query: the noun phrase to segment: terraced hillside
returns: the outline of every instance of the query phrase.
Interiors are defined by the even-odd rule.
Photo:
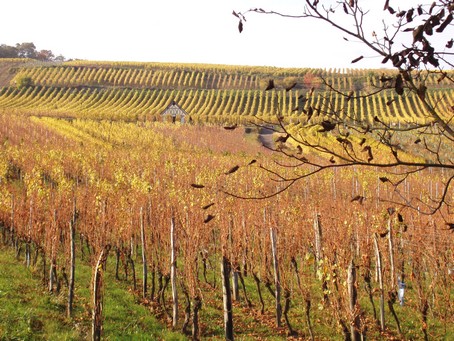
[[[295,122],[308,120],[307,111],[313,112],[312,120],[317,121],[333,111],[351,120],[372,122],[377,115],[382,121],[392,123],[417,121],[425,122],[424,110],[411,94],[399,96],[391,89],[376,95],[367,96],[386,84],[381,81],[383,75],[392,72],[381,70],[354,70],[290,69],[277,68],[194,64],[128,63],[74,61],[61,64],[35,64],[21,60],[0,61],[0,110],[43,116],[56,116],[134,121],[139,120],[159,120],[160,113],[174,99],[196,120],[223,121],[244,121],[256,117],[270,119],[279,113]],[[450,113],[454,94],[447,80],[439,81],[434,76],[427,79],[429,99],[440,107],[442,113]],[[30,85],[19,87],[21,78],[30,80]],[[275,86],[271,91],[265,91],[271,78]],[[351,94],[351,101],[340,94]]]

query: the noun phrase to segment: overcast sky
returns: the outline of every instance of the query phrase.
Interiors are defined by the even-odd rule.
[[[285,19],[268,15],[248,14],[243,33],[238,33],[238,19],[231,14],[233,10],[243,12],[250,8],[258,7],[296,14],[302,13],[303,0],[260,1],[252,0],[85,0],[72,1],[54,0],[8,0],[1,3],[0,44],[13,45],[24,42],[33,42],[38,50],[47,49],[66,57],[91,60],[201,63],[278,66],[287,67],[317,67],[328,68],[351,67],[361,68],[366,67],[377,68],[382,67],[381,58],[366,50],[361,50],[362,45],[356,42],[345,42],[340,34],[330,27],[309,19]],[[371,34],[375,28],[378,32],[382,27],[381,20],[384,0],[365,0],[366,4],[376,5],[379,11],[368,16],[373,24],[366,28],[366,34]],[[361,62],[352,65],[351,61],[360,55],[366,56]],[[408,0],[393,0],[397,3],[408,3]]]

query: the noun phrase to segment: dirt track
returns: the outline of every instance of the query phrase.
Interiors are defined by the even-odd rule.
[[[10,86],[10,81],[14,78],[15,74],[14,68],[24,64],[24,62],[23,61],[17,62],[13,62],[7,61],[9,62],[3,62],[0,58],[0,87],[9,86]]]

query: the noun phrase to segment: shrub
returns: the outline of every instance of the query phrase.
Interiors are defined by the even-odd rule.
[[[29,86],[33,85],[33,83],[31,77],[27,76],[21,76],[16,80],[16,84],[19,89],[21,89],[25,87],[29,87]]]

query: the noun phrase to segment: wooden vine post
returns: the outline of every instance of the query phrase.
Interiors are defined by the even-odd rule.
[[[14,194],[11,194],[11,210],[10,214],[11,224],[11,239],[12,245],[17,253],[18,245],[15,233],[15,219],[14,215],[15,207],[14,203],[15,199]]]
[[[270,231],[271,245],[272,249],[273,265],[274,270],[275,288],[275,296],[276,318],[276,323],[277,327],[281,327],[282,308],[281,303],[281,292],[280,279],[279,266],[277,252],[277,242],[276,231],[271,226]]]
[[[315,266],[314,268],[316,276],[319,275],[322,282],[323,302],[325,305],[328,301],[328,296],[327,292],[328,290],[328,285],[325,273],[321,272],[318,274],[321,263],[323,259],[323,249],[322,245],[323,241],[322,226],[320,220],[320,214],[315,212],[314,222],[314,226],[313,224],[314,229],[315,259]]]
[[[33,201],[31,198],[30,203],[29,220],[27,237],[26,244],[26,266],[30,268],[31,260],[31,242],[32,238],[33,220]]]
[[[390,280],[391,290],[394,291],[395,289],[395,282],[396,284],[395,277],[394,254],[394,245],[393,236],[392,225],[392,221],[391,217],[389,217],[388,222],[388,243],[389,247],[390,267]]]
[[[315,251],[316,269],[317,271],[318,267],[319,263],[323,256],[322,253],[322,229],[320,221],[320,217],[318,213],[315,214],[314,223],[315,243]]]
[[[237,264],[234,260],[235,260],[235,256],[232,251],[231,254],[231,258],[233,261],[232,265],[232,287],[233,299],[234,301],[238,301],[240,300],[239,293],[239,273]],[[233,250],[234,246],[233,245],[233,220],[231,220],[229,226],[229,241],[231,250]]]
[[[147,266],[146,247],[145,232],[143,216],[143,209],[141,206],[140,211],[140,219],[141,239],[142,254],[143,274],[143,288],[142,292],[143,298],[146,298],[147,290],[147,277],[148,279],[147,272]]]
[[[376,257],[376,262],[378,279],[379,283],[380,295],[380,327],[381,331],[384,331],[385,327],[385,322],[384,301],[384,287],[383,282],[382,263],[381,254],[378,245],[378,241],[377,234],[374,234],[374,245]]]
[[[356,267],[352,258],[348,268],[347,279],[348,290],[349,298],[349,305],[351,318],[352,320],[350,324],[350,330],[351,340],[356,341],[361,340],[360,333],[360,328],[361,328],[360,324],[359,307],[357,297],[357,278]]]
[[[199,340],[199,312],[202,306],[202,301],[200,297],[196,296],[194,299],[194,304],[192,322],[192,339],[195,340]]]
[[[102,331],[102,322],[103,300],[103,280],[105,268],[106,261],[110,250],[110,245],[106,245],[101,251],[95,266],[93,278],[93,299],[92,322],[92,341],[98,341],[101,339]]]
[[[402,307],[404,303],[405,281],[406,281],[405,276],[405,266],[404,243],[404,237],[403,237],[405,230],[405,224],[401,223],[399,225],[400,230],[400,234],[398,247],[398,251],[400,259],[399,271],[398,284],[398,292],[399,302]]]
[[[388,242],[390,262],[390,286],[391,290],[388,293],[388,307],[390,311],[396,322],[397,327],[399,334],[403,334],[400,326],[400,322],[397,314],[394,308],[394,304],[398,296],[398,292],[396,289],[396,277],[395,273],[394,250],[394,244],[393,235],[392,220],[389,216],[388,223]]]
[[[51,252],[50,257],[51,257],[50,261],[49,276],[49,282],[48,289],[50,293],[54,292],[54,286],[56,286],[56,291],[58,292],[60,286],[58,282],[57,269],[57,264],[56,257],[55,253],[57,248],[56,243],[57,245],[57,240],[56,242],[57,237],[55,236],[52,241]],[[54,209],[53,214],[53,222],[54,226],[56,232],[57,229],[57,213],[56,209]]]
[[[225,339],[228,341],[234,341],[233,326],[233,320],[232,301],[230,283],[230,272],[231,272],[229,259],[224,255],[222,258],[221,267],[222,284],[223,294],[223,303],[224,321]]]
[[[178,320],[178,301],[177,288],[176,265],[176,248],[175,241],[176,243],[175,228],[175,220],[173,216],[171,218],[171,229],[170,233],[171,249],[171,267],[170,272],[172,292],[173,307],[172,324],[172,328],[176,328]]]
[[[76,261],[75,252],[75,235],[76,213],[76,204],[74,199],[73,216],[69,223],[69,227],[70,247],[70,273],[68,289],[68,298],[67,315],[69,319],[72,315],[73,305],[74,294],[75,272],[75,259]]]

